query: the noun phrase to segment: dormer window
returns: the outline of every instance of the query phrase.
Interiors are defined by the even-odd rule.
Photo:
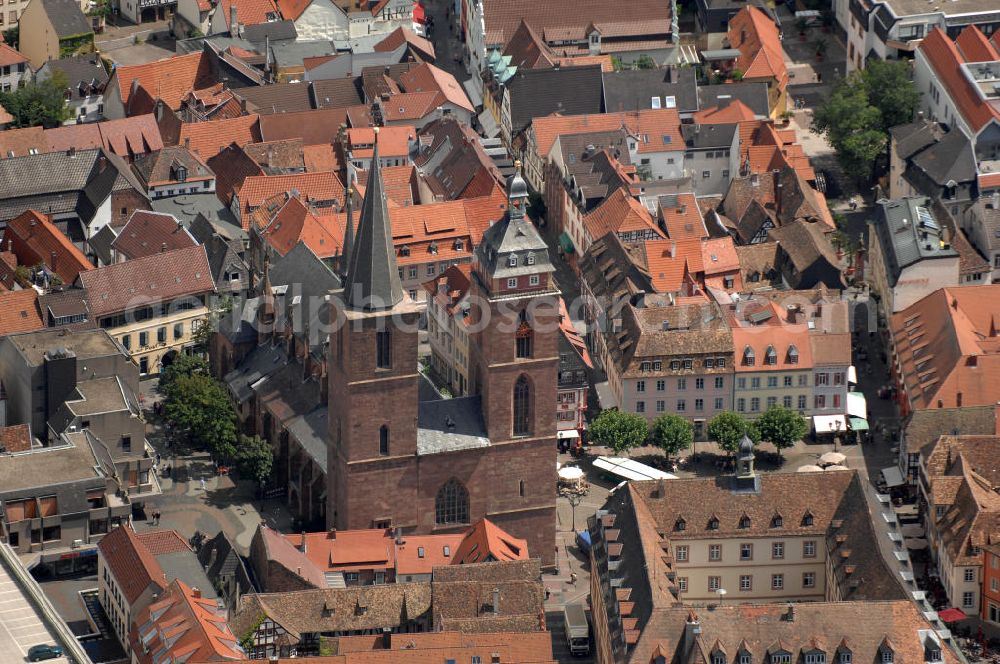
[[[726,658],[724,653],[717,651],[712,654],[711,660],[712,664],[726,664]]]
[[[718,518],[713,516],[708,522],[707,527],[710,530],[719,530],[719,522]]]
[[[454,243],[454,249],[458,251],[464,250],[464,240],[461,238],[457,238]]]
[[[739,521],[739,529],[749,529],[751,525],[751,521],[748,515],[743,515]]]
[[[929,664],[940,662],[942,661],[942,653],[940,648],[935,645],[928,645],[925,649],[925,661]]]
[[[428,250],[430,254],[435,255],[438,253],[438,247],[437,242],[432,241],[428,246]]]
[[[401,257],[406,257],[410,256],[410,249],[408,245],[404,245],[399,248],[399,253]]]
[[[513,254],[509,256],[508,263],[509,267],[516,267],[518,264],[518,260],[516,254]]]
[[[807,512],[804,516],[802,522],[803,526],[814,526],[814,517],[811,513]]]
[[[839,654],[838,660],[839,664],[852,664],[852,652],[848,650],[842,650]]]
[[[739,664],[751,664],[752,660],[751,655],[746,652],[741,652],[739,656]]]
[[[893,664],[894,660],[894,652],[890,649],[886,647],[882,647],[880,654],[880,660],[881,664]]]
[[[799,358],[799,354],[796,346],[792,345],[788,348],[787,360],[789,364],[798,364]]]
[[[675,524],[675,531],[684,531],[686,528],[686,521],[682,518],[678,518]]]
[[[770,659],[770,664],[790,664],[791,660],[791,655],[787,652],[777,652],[771,654]]]
[[[173,168],[174,174],[174,179],[178,182],[185,182],[187,178],[187,168],[180,164],[175,164]]]
[[[744,366],[754,366],[755,362],[755,354],[753,350],[750,346],[746,346],[743,352],[743,359],[742,361]]]
[[[783,527],[783,519],[781,515],[777,514],[772,517],[771,524],[771,528],[779,528]]]
[[[772,346],[768,346],[766,353],[765,363],[768,365],[777,365],[777,355],[775,350]]]
[[[804,659],[806,664],[826,664],[826,655],[822,652],[815,651],[813,652],[806,653]]]

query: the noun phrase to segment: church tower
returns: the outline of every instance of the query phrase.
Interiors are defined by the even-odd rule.
[[[507,182],[508,210],[505,217],[488,228],[475,253],[473,267],[471,310],[473,336],[470,350],[473,388],[482,398],[486,429],[492,444],[512,441],[553,440],[556,433],[556,404],[559,349],[559,292],[553,278],[554,268],[550,261],[547,246],[527,216],[528,191],[519,169]],[[551,442],[554,457],[555,444]]]
[[[352,242],[342,291],[331,297],[333,320],[329,350],[329,375],[327,475],[327,526],[338,529],[403,526],[416,521],[416,516],[405,512],[413,509],[398,491],[405,483],[403,468],[416,456],[418,384],[417,359],[419,306],[408,298],[401,287],[378,152],[378,128],[372,165],[357,227]]]

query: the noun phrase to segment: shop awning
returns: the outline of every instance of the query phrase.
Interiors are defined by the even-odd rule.
[[[595,383],[594,388],[598,398],[599,404],[602,410],[612,408],[617,408],[618,404],[607,380],[597,383]]]
[[[562,232],[559,237],[559,243],[564,253],[570,254],[574,252],[575,248],[572,239],[566,232]]]
[[[846,420],[844,415],[817,415],[813,417],[813,427],[816,433],[835,433],[839,431],[846,431]]]
[[[849,428],[853,431],[866,431],[870,428],[868,423],[866,419],[854,417],[849,417]]]
[[[885,480],[886,486],[890,488],[903,485],[904,481],[900,469],[896,466],[892,466],[881,469],[882,476]]]
[[[856,418],[867,419],[867,409],[866,398],[864,394],[860,392],[849,392],[847,395],[847,412],[848,416]]]
[[[496,138],[500,132],[499,128],[490,110],[485,108],[477,117],[480,125],[486,138]]]
[[[857,373],[857,368],[853,365],[849,367],[848,374],[848,383],[855,386],[858,382]]]
[[[471,78],[462,82],[462,86],[474,107],[479,107],[483,105],[483,97],[474,80]]]
[[[557,439],[561,440],[564,439],[575,439],[580,437],[579,432],[573,428],[569,430],[563,430],[557,431]]]

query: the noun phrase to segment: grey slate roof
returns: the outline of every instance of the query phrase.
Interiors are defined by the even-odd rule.
[[[962,131],[956,128],[949,132],[937,142],[913,157],[912,163],[926,173],[936,184],[944,186],[951,182],[957,183],[974,181],[977,176],[977,165],[971,142]]]
[[[285,426],[293,437],[299,442],[320,468],[325,471],[327,466],[328,408],[325,404],[304,415],[299,415],[290,420]]]
[[[96,81],[98,86],[106,85],[109,79],[108,73],[99,62],[99,58],[93,54],[51,60],[42,65],[38,73],[43,79],[55,71],[59,71],[65,74],[73,100],[81,99],[79,87],[81,83],[89,85]]]
[[[944,136],[945,132],[938,123],[924,120],[891,128],[890,133],[896,144],[895,149],[898,156],[904,160],[934,143]]]
[[[721,124],[701,125],[683,124],[681,130],[687,147],[698,149],[727,148],[731,147],[738,128],[738,124]]]
[[[276,372],[288,364],[287,354],[281,346],[273,347],[269,344],[264,344],[253,349],[239,366],[224,377],[224,381],[235,399],[241,404],[252,396],[254,386],[267,377]]]
[[[372,160],[373,165],[369,177],[344,286],[344,296],[347,304],[356,309],[378,310],[391,308],[403,300],[403,295],[392,238],[392,233],[379,157],[377,134]]]
[[[420,402],[418,406],[417,455],[424,455],[475,448],[489,447],[490,443],[482,417],[482,405],[480,396],[467,397]]]
[[[745,104],[757,115],[767,117],[769,113],[769,104],[766,84],[762,82],[745,82],[716,85],[699,86],[697,90],[699,109],[705,109],[717,106],[733,101],[738,100]]]
[[[940,240],[942,223],[934,219],[930,212],[931,202],[925,197],[879,201],[879,213],[873,225],[879,239],[888,273],[887,277],[891,286],[895,286],[903,269],[922,260],[930,259],[958,257],[958,253],[948,245],[947,249],[941,247]],[[929,225],[926,221],[927,217],[931,220]],[[923,222],[921,215],[926,215]],[[926,240],[921,236],[926,233]]]
[[[674,108],[680,113],[690,113],[698,110],[698,90],[694,68],[689,67],[670,69],[629,70],[614,72],[603,73],[604,96],[604,111],[614,112],[647,109],[652,108],[652,98],[657,97],[662,108],[669,108],[667,97],[673,97]]]
[[[290,20],[281,20],[246,26],[243,29],[243,37],[248,41],[252,43],[263,43],[267,37],[272,41],[294,40],[298,37],[294,22]]]
[[[350,75],[359,73],[366,67],[396,64],[402,61],[408,46],[404,43],[391,52],[377,52],[343,53],[327,62],[313,68],[306,73],[306,78],[313,81],[344,78]],[[385,35],[376,35],[380,39],[384,39]]]
[[[511,100],[511,133],[516,135],[529,125],[533,118],[546,116],[557,112],[567,115],[594,114],[602,111],[602,74],[600,65],[545,69],[520,70],[506,83]]]
[[[199,588],[204,598],[215,599],[217,595],[212,584],[201,565],[195,553],[189,550],[158,555],[154,557],[162,568],[168,580],[179,579],[190,586]]]
[[[92,28],[90,22],[80,9],[80,4],[74,0],[36,0],[41,2],[58,37],[62,38],[81,34],[92,33]]]
[[[542,274],[556,271],[549,259],[547,246],[535,227],[528,218],[513,211],[513,205],[508,205],[508,211],[503,218],[490,226],[485,232],[482,240],[476,249],[478,261],[491,276],[498,279],[519,276],[525,274]],[[519,173],[508,178],[507,187],[508,195],[512,202],[522,196],[523,206],[527,205],[527,187]],[[516,257],[515,265],[510,264],[512,254]],[[530,253],[532,262],[527,262]]]
[[[224,205],[214,193],[201,193],[153,199],[151,205],[154,211],[171,214],[188,228],[194,225],[200,214],[217,233],[228,239],[246,240],[247,232],[243,230],[239,222],[229,209]],[[204,242],[196,232],[195,237]]]

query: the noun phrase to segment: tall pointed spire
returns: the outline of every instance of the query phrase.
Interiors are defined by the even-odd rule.
[[[392,232],[379,160],[378,137],[379,130],[376,126],[372,162],[366,190],[344,286],[344,296],[347,304],[356,309],[379,310],[392,308],[404,298],[392,238]]]

